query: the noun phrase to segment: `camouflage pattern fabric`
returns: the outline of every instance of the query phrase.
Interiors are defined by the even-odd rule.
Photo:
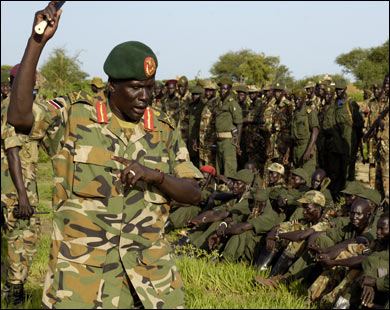
[[[201,116],[199,132],[199,145],[198,147],[200,163],[200,167],[208,165],[215,167],[216,165],[215,152],[213,152],[211,146],[216,143],[215,117],[215,110],[219,98],[215,97],[210,100],[206,102],[202,111]]]
[[[189,111],[191,99],[191,93],[187,90],[183,97],[180,97],[179,102],[179,114],[180,126],[177,127],[179,127],[181,132],[181,136],[186,145],[187,145],[187,141],[189,133]]]
[[[151,106],[156,109],[162,111],[163,109],[163,98],[153,98],[152,103],[152,105]]]
[[[180,115],[179,113],[180,109],[180,97],[178,93],[175,93],[173,97],[171,99],[168,95],[162,99],[163,104],[162,109],[162,111],[166,113],[170,118],[174,120],[175,127],[179,127]]]
[[[73,92],[58,100],[62,107],[57,109],[49,104],[43,104],[40,110],[34,113],[35,122],[30,137],[41,139],[45,150],[53,160],[55,186],[53,193],[54,214],[49,267],[43,292],[43,306],[51,308],[123,308],[132,306],[131,285],[145,308],[170,308],[183,307],[185,302],[182,280],[171,254],[170,244],[163,238],[163,228],[169,213],[169,200],[156,186],[139,180],[134,187],[123,186],[117,175],[125,166],[111,159],[113,155],[136,161],[143,165],[177,177],[202,178],[201,172],[189,161],[188,152],[170,117],[149,107],[142,119],[127,136],[120,126],[106,102],[100,102],[83,92]]]

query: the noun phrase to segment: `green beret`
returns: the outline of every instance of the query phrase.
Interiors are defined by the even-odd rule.
[[[300,98],[305,98],[307,96],[307,92],[303,89],[298,89],[294,90],[294,93],[293,93],[295,97]]]
[[[153,51],[149,47],[142,43],[137,41],[129,41],[120,44],[113,48],[106,60],[103,68],[105,72],[110,78],[119,79],[128,79],[145,80],[155,75],[158,64],[157,58]]]
[[[345,89],[347,86],[347,84],[345,80],[337,80],[335,84],[335,88],[338,89]]]
[[[285,90],[286,87],[284,86],[286,85],[280,82],[276,82],[273,86],[273,89],[276,90]]]
[[[269,191],[267,190],[258,190],[255,194],[255,199],[258,201],[265,201],[269,199]]]
[[[10,83],[10,72],[8,71],[9,72],[5,71],[1,71],[1,83]]]
[[[230,77],[224,76],[226,77],[223,77],[219,80],[218,85],[229,84],[227,85],[232,85],[233,83],[232,78]]]
[[[349,181],[351,182],[347,182],[345,190],[339,191],[345,194],[354,195],[358,195],[362,193],[365,189],[365,188],[361,182],[357,181]]]
[[[250,185],[252,182],[254,177],[254,173],[251,170],[247,169],[243,169],[238,171],[232,176],[230,176],[231,179],[238,180],[243,182],[248,185]]]
[[[188,84],[188,80],[186,76],[181,76],[183,77],[180,77],[178,81],[177,86],[184,86]]]
[[[378,206],[379,204],[380,206],[381,200],[382,198],[380,193],[377,190],[369,188],[365,188],[363,192],[357,195],[360,197],[365,198],[370,200]]]
[[[191,93],[194,94],[202,94],[203,92],[203,88],[201,86],[197,85],[198,86],[194,86],[191,90]]]
[[[297,168],[292,171],[292,174],[299,176],[305,180],[307,185],[311,183],[311,179],[308,172],[303,168]]]
[[[241,92],[248,93],[248,89],[246,85],[240,84],[239,86],[238,84],[235,88],[235,89],[237,92]]]

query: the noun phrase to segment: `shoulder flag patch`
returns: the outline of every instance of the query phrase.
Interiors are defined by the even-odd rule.
[[[54,100],[50,100],[46,102],[54,107],[54,108],[59,109],[63,107],[62,103],[60,103],[60,102],[53,99]]]
[[[148,106],[145,110],[144,115],[144,127],[145,129],[153,131],[154,127],[153,112],[151,108],[149,107]]]
[[[108,123],[107,118],[106,106],[105,104],[98,101],[96,104],[97,119],[98,123]]]

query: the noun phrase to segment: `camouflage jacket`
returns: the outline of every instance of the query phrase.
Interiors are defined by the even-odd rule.
[[[167,304],[167,300],[172,300],[171,293],[181,298],[182,282],[176,266],[171,257],[171,249],[168,243],[163,237],[163,228],[169,213],[169,198],[153,185],[139,180],[134,187],[123,186],[118,176],[124,165],[111,159],[113,155],[136,161],[145,166],[178,177],[201,178],[201,174],[189,160],[188,151],[169,117],[165,114],[151,108],[147,108],[143,117],[128,136],[120,126],[113,114],[108,103],[98,101],[84,92],[72,92],[63,97],[42,105],[34,114],[35,121],[30,136],[39,139],[53,162],[55,187],[53,193],[53,230],[48,273],[46,279],[43,296],[43,304],[52,307],[65,291],[74,292],[66,297],[82,296],[88,287],[79,276],[75,276],[73,271],[80,264],[89,268],[103,267],[101,277],[94,281],[100,281],[96,303],[102,307],[110,285],[105,283],[105,279],[109,277],[109,270],[120,263],[115,257],[119,257],[123,267],[145,307],[152,308]],[[58,287],[58,275],[79,281],[77,286]],[[119,289],[115,298],[110,300],[110,307],[114,307],[113,300],[119,298]]]

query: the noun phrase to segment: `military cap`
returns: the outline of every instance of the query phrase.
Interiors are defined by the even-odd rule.
[[[255,199],[258,201],[265,201],[269,199],[269,191],[267,190],[257,190],[255,194]]]
[[[335,88],[338,89],[343,89],[347,87],[347,84],[345,80],[337,80],[335,83]]]
[[[307,92],[303,89],[298,89],[294,90],[294,93],[293,93],[295,97],[299,98],[303,98],[307,96]]]
[[[248,185],[250,185],[252,182],[254,177],[254,173],[251,170],[247,169],[243,169],[236,172],[236,173],[229,177],[232,179],[241,181]]]
[[[6,71],[1,71],[1,83],[10,83],[10,73]]]
[[[361,182],[357,181],[349,181],[351,182],[347,182],[346,187],[345,189],[340,191],[342,193],[352,195],[358,195],[362,193],[365,189],[365,188]]]
[[[286,85],[280,82],[276,82],[273,86],[272,88],[275,90],[285,90],[286,87],[284,86]]]
[[[226,77],[223,77],[219,80],[218,85],[228,84],[229,85],[233,85],[233,81],[231,77],[230,77],[224,76]]]
[[[308,172],[303,168],[297,168],[292,171],[292,174],[299,176],[305,180],[308,185],[309,183],[310,185],[311,179]]]
[[[248,85],[248,93],[256,92],[260,91],[258,87],[255,85]]]
[[[177,80],[175,79],[169,79],[171,80],[167,80],[165,83],[166,86],[170,84],[175,84],[176,85],[177,84]]]
[[[105,62],[103,68],[106,74],[110,77],[116,79],[128,79],[145,80],[155,75],[158,64],[157,58],[151,48],[141,42],[135,41],[128,41],[118,45],[112,49]]]
[[[214,82],[210,80],[207,80],[203,85],[204,89],[214,89],[214,90],[218,89],[218,85]]]
[[[357,195],[362,198],[365,198],[370,200],[378,206],[379,204],[380,206],[381,200],[382,198],[380,193],[377,190],[369,188],[365,188],[362,193],[358,194]]]
[[[163,82],[159,80],[156,80],[155,83],[156,86],[163,86]]]
[[[236,86],[235,89],[237,92],[241,92],[248,93],[248,89],[246,85],[242,84],[240,84]]]
[[[263,88],[263,92],[264,91],[272,90],[272,86],[270,82],[266,82],[266,83]]]
[[[214,177],[216,173],[216,169],[214,167],[207,165],[200,168],[201,173],[202,172],[204,172],[212,174]]]
[[[325,196],[320,192],[315,190],[311,190],[307,192],[306,192],[303,197],[297,200],[298,202],[305,203],[314,203],[319,205],[322,207],[326,206],[325,205]]]
[[[101,78],[99,77],[94,77],[90,82],[91,85],[95,85],[96,87],[100,88],[104,87],[104,84]]]
[[[304,86],[305,90],[307,88],[314,88],[315,87],[315,83],[312,81],[308,81],[305,87]]]
[[[177,83],[178,87],[179,85],[184,86],[188,84],[188,80],[186,76],[181,76],[178,81]]]
[[[324,91],[329,92],[335,92],[335,87],[333,86],[327,85],[324,87]]]
[[[285,170],[284,166],[278,163],[272,163],[267,169],[270,171],[274,171],[280,173],[282,175],[284,175]]]
[[[198,86],[194,86],[191,90],[191,93],[194,94],[202,94],[203,92],[203,88],[201,86],[197,85]]]

